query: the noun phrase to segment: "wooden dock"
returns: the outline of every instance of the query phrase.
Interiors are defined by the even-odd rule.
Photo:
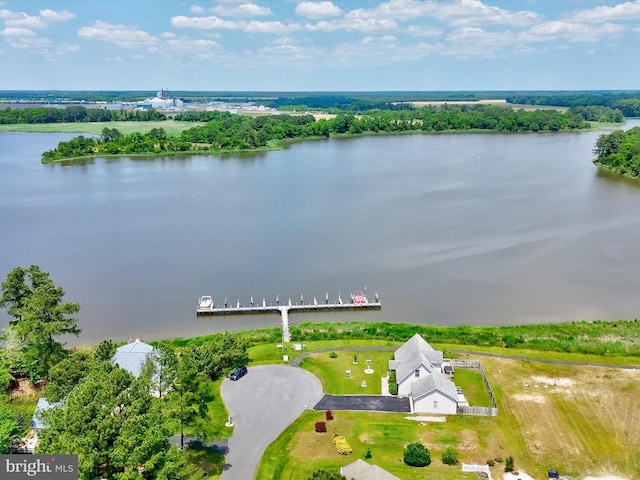
[[[381,302],[376,291],[374,301],[369,301],[362,292],[353,292],[348,302],[343,302],[340,293],[336,302],[330,302],[327,293],[323,302],[318,302],[315,296],[312,302],[306,303],[302,295],[299,303],[293,303],[290,297],[286,303],[281,303],[278,296],[275,304],[266,302],[264,297],[261,302],[255,303],[252,296],[248,305],[240,304],[239,300],[234,304],[228,304],[226,297],[223,305],[216,305],[210,296],[201,296],[196,309],[197,315],[229,315],[252,314],[280,313],[282,322],[283,342],[289,342],[290,338],[288,316],[290,312],[319,312],[333,310],[375,310],[381,308]]]

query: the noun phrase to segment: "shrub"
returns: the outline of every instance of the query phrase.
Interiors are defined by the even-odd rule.
[[[348,480],[336,470],[317,470],[310,475],[307,480]]]
[[[370,448],[367,448],[367,450],[364,457],[365,459],[369,459],[372,458],[372,454]]]
[[[515,466],[513,457],[511,456],[510,456],[506,458],[505,465],[505,472],[510,472],[514,471]]]
[[[404,461],[407,465],[412,466],[421,467],[428,466],[431,462],[431,456],[429,450],[425,446],[418,442],[408,444],[404,452]]]
[[[327,410],[326,413],[326,420],[329,421],[334,419],[333,414],[331,410]]]
[[[489,467],[493,467],[495,465],[495,461],[492,459],[488,459],[486,463]]]
[[[458,452],[452,447],[448,447],[443,451],[442,456],[442,462],[447,465],[456,465],[458,462]]]
[[[396,395],[398,394],[398,390],[397,379],[395,370],[392,370],[389,375],[388,383],[389,387],[389,393],[392,395]]]
[[[329,356],[331,357],[329,358],[337,358],[338,355],[337,354],[335,351],[331,351]]]
[[[316,422],[315,425],[315,431],[318,433],[324,433],[327,431],[326,424],[325,422]]]

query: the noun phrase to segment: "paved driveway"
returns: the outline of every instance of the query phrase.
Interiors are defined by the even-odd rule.
[[[288,366],[265,365],[248,368],[248,374],[237,381],[224,380],[221,387],[222,398],[235,424],[233,436],[229,439],[225,470],[222,475],[223,480],[252,480],[258,464],[267,446],[307,408],[311,409],[323,396],[320,381],[312,374],[299,368]]]
[[[314,407],[315,410],[347,410],[370,411],[397,412],[410,412],[410,402],[408,397],[377,396],[373,395],[325,395]]]

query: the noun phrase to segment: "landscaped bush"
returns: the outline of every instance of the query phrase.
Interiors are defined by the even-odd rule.
[[[395,370],[392,370],[389,375],[388,386],[389,384],[389,393],[392,395],[397,395],[398,393],[398,388],[396,374]]]
[[[335,351],[332,351],[329,356],[331,357],[329,358],[337,358],[338,355],[337,354]]]
[[[365,459],[369,459],[373,457],[372,456],[371,449],[369,448],[368,447],[364,457]]]
[[[418,442],[413,442],[408,445],[404,452],[404,461],[407,465],[411,466],[420,467],[428,466],[431,462],[431,456],[429,450],[425,446]]]
[[[348,480],[336,470],[317,470],[310,475],[307,480]]]
[[[442,456],[442,462],[447,465],[456,465],[458,462],[458,452],[452,447],[448,447],[443,451]]]
[[[327,429],[326,427],[326,423],[321,421],[322,422],[316,422],[315,425],[315,431],[318,433],[326,433]]]
[[[493,467],[495,465],[495,461],[492,459],[488,459],[490,460],[486,460],[488,461],[486,462],[489,467]]]
[[[505,472],[510,472],[514,471],[515,467],[514,460],[512,456],[510,456],[506,458],[505,465]]]
[[[329,421],[333,420],[333,414],[331,410],[327,410],[326,413],[326,420]]]

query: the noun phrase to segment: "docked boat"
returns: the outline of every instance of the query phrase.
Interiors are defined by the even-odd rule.
[[[356,304],[361,305],[367,304],[367,300],[363,292],[361,291],[356,291],[351,294],[352,303]]]
[[[198,303],[198,308],[199,310],[204,309],[210,309],[213,305],[213,301],[211,296],[201,296]]]

